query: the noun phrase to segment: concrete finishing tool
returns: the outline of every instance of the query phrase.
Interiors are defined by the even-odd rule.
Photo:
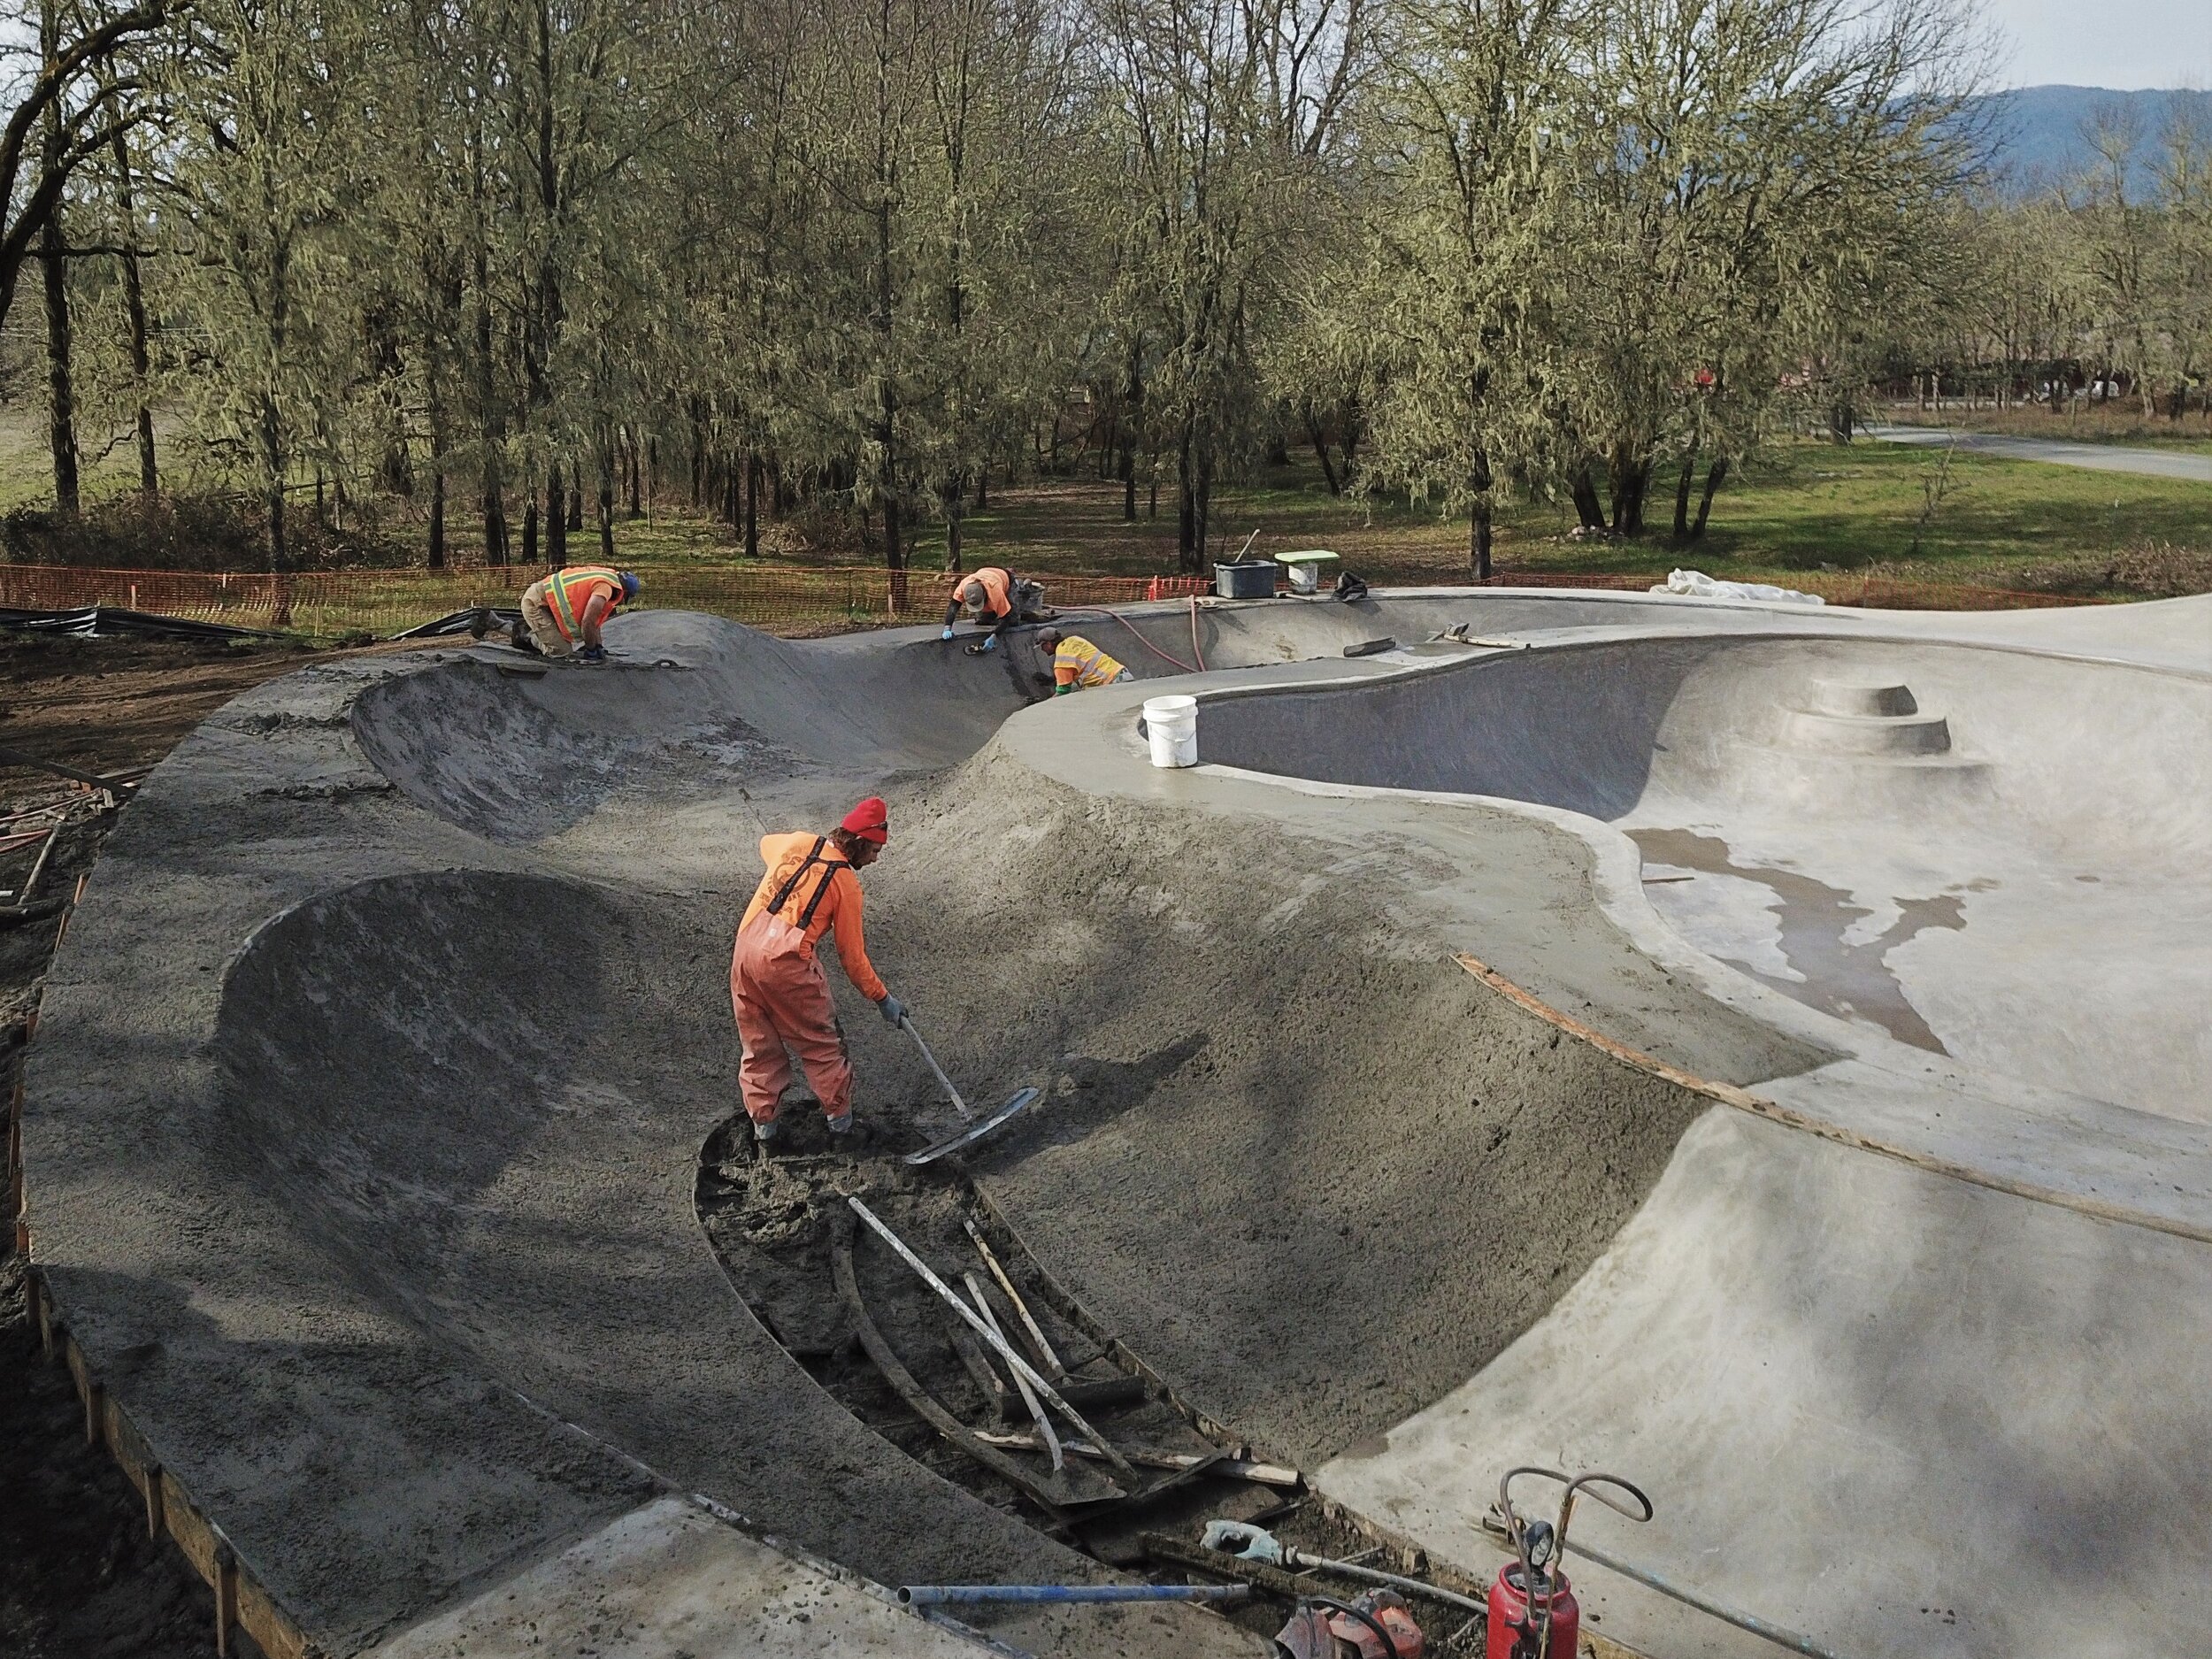
[[[904,1157],[903,1162],[910,1165],[925,1165],[949,1153],[976,1142],[1028,1108],[1041,1097],[1041,1090],[1031,1086],[1017,1091],[1003,1105],[979,1118],[941,1066],[909,1016],[902,1018],[899,1025],[911,1037],[962,1120],[962,1127],[952,1134]]]

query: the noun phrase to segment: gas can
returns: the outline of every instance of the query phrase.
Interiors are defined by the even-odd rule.
[[[1487,1595],[1486,1659],[1540,1659],[1540,1640],[1541,1659],[1578,1659],[1579,1609],[1564,1571],[1536,1570],[1532,1591],[1523,1581],[1523,1571],[1518,1561],[1509,1561],[1501,1567]],[[1541,1627],[1548,1609],[1549,1627],[1548,1637]]]

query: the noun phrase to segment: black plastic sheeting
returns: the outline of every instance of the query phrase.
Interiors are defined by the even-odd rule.
[[[522,619],[518,608],[472,607],[454,612],[391,635],[396,640],[436,637],[474,633],[480,618],[486,625],[482,632],[503,634]]]
[[[0,608],[0,631],[84,636],[127,636],[184,639],[277,638],[271,631],[170,617],[117,607],[95,606],[63,611]]]

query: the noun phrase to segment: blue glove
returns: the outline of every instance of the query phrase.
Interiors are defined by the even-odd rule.
[[[603,663],[606,659],[606,653],[603,646],[588,645],[580,649],[576,653],[578,660],[588,663]]]
[[[946,626],[941,633],[941,641],[951,641],[954,637],[954,629],[949,626]]]
[[[982,651],[987,654],[995,650],[997,643],[997,637],[995,634],[986,639],[981,648]]]
[[[907,1017],[907,1009],[895,996],[887,994],[877,1005],[886,1023],[896,1029]]]

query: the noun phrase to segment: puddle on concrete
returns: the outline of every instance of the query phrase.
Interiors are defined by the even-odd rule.
[[[1855,925],[1875,914],[1845,889],[1832,887],[1794,870],[1735,862],[1728,844],[1718,837],[1678,829],[1631,829],[1647,863],[1755,881],[1775,895],[1780,952],[1798,979],[1768,972],[1747,962],[1730,957],[1731,965],[1807,1004],[1839,1018],[1872,1022],[1901,1042],[1947,1056],[1949,1052],[1913,1006],[1885,960],[1889,953],[1926,929],[1963,929],[1963,896],[1952,892],[1921,899],[1893,898],[1898,918],[1879,933],[1855,940]]]

